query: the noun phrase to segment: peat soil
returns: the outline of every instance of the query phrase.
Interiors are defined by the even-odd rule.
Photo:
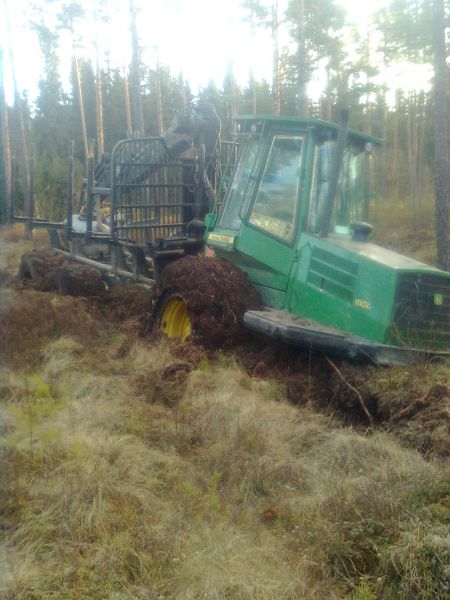
[[[449,363],[413,365],[406,367],[381,367],[363,363],[352,364],[345,360],[299,349],[249,336],[247,343],[235,348],[234,352],[245,369],[251,376],[272,379],[280,385],[282,395],[294,404],[304,406],[332,415],[346,425],[369,430],[380,429],[392,432],[406,445],[431,456],[448,457],[450,452],[450,410]]]

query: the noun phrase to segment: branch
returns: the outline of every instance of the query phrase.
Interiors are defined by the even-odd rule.
[[[345,385],[356,394],[361,408],[366,416],[371,426],[374,426],[374,420],[371,414],[368,410],[363,398],[360,392],[351,384],[347,381],[340,370],[333,361],[332,361],[327,357],[325,357],[327,361],[333,368],[336,372]]]

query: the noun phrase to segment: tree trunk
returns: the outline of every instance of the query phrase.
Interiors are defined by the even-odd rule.
[[[19,153],[21,166],[19,170],[21,176],[24,196],[25,198],[25,215],[28,215],[30,204],[30,171],[28,145],[23,104],[23,102],[18,90],[15,74],[14,62],[11,48],[10,51],[10,62],[13,75],[14,99],[14,104],[19,124],[20,139],[19,142]],[[25,239],[31,239],[31,231],[29,227],[25,227]]]
[[[279,64],[279,35],[278,12],[278,0],[274,0],[272,7],[272,34],[273,56],[273,81],[272,85],[273,91],[273,111],[274,115],[280,115],[280,87]]]
[[[415,134],[416,128],[415,126],[416,118],[415,99],[411,93],[408,102],[407,136],[408,166],[408,171],[410,194],[411,208],[413,215],[413,224],[417,224],[418,211],[417,200],[416,162],[415,139]]]
[[[299,116],[306,116],[307,112],[306,85],[306,79],[305,66],[306,62],[305,57],[305,27],[304,0],[299,0],[298,27],[297,54],[297,86],[298,108],[298,112]]]
[[[386,100],[386,92],[383,93],[381,109],[382,111],[382,133],[381,133],[383,141],[381,151],[381,162],[383,173],[381,180],[381,192],[383,200],[385,200],[387,195],[388,185],[388,178],[387,176],[389,171],[388,168],[387,154],[388,146],[388,106]]]
[[[448,231],[450,190],[449,185],[450,172],[448,138],[448,111],[446,95],[448,88],[448,75],[446,59],[445,13],[444,0],[434,0],[433,21],[434,74],[434,115],[435,133],[434,137],[435,155],[434,171],[435,187],[437,263],[440,269],[449,270],[449,248]]]
[[[20,169],[25,200],[25,214],[27,214],[30,198],[30,179],[29,160],[25,120],[22,99],[20,96],[17,84],[15,70],[15,62],[12,48],[10,44],[9,49],[9,57],[12,74],[14,97],[14,106],[18,116],[20,136],[20,141],[19,145],[21,157],[21,164],[23,168]],[[4,11],[8,30],[11,30],[9,18],[8,5],[4,1]],[[25,239],[31,239],[31,232],[26,226],[25,231]]]
[[[419,199],[419,206],[421,206],[421,201],[422,197],[425,193],[425,180],[424,176],[425,168],[424,170],[425,163],[424,150],[425,128],[425,95],[423,91],[420,91],[418,99],[417,131],[417,183]]]
[[[128,77],[126,68],[124,68],[124,86],[125,108],[126,113],[127,131],[127,137],[130,138],[132,137],[132,125],[131,116],[130,97],[129,90]]]
[[[393,183],[394,199],[397,203],[399,196],[400,181],[399,172],[399,131],[400,109],[400,96],[401,92],[397,89],[395,97],[395,106],[393,130],[393,147],[392,168],[391,179]]]
[[[96,94],[96,117],[97,139],[98,160],[99,158],[99,161],[104,153],[104,134],[103,111],[103,82],[102,71],[100,68],[99,64],[98,47],[96,46]]]
[[[12,180],[11,147],[8,108],[5,97],[3,78],[3,51],[0,47],[0,99],[1,111],[2,133],[2,140],[5,176],[5,215],[7,223],[11,221],[12,213]]]
[[[74,63],[76,79],[77,86],[77,90],[80,112],[81,129],[82,129],[83,144],[85,157],[85,161],[87,162],[89,155],[89,147],[87,135],[86,121],[85,116],[84,103],[80,73],[78,60],[74,51]]]
[[[157,56],[156,67],[156,74],[155,83],[156,93],[157,115],[157,130],[158,136],[162,136],[163,132],[163,126],[162,103],[161,81],[160,72],[160,68],[159,59]]]
[[[331,80],[330,65],[328,64],[326,68],[326,80],[325,91],[321,99],[321,110],[320,114],[323,119],[329,121],[331,120],[332,93],[331,86]]]
[[[34,218],[35,214],[35,206],[34,187],[35,175],[36,155],[35,144],[31,143],[30,162],[30,173],[29,194],[27,211],[27,215],[26,215],[28,219],[27,223],[27,227],[29,231],[29,240],[32,236],[32,222]]]
[[[415,209],[416,216],[419,216],[420,200],[420,195],[418,187],[418,100],[417,95],[414,91],[413,98],[411,129],[412,149],[412,159],[413,177]]]
[[[257,101],[256,86],[256,82],[254,77],[253,70],[251,70],[249,79],[250,79],[251,96],[252,104],[252,114],[257,114]]]
[[[140,76],[140,56],[137,29],[136,20],[136,9],[134,4],[134,0],[129,0],[129,8],[131,20],[130,27],[132,50],[132,55],[130,73],[131,94],[133,111],[133,130],[138,136],[145,137],[145,132],[141,89]]]
[[[366,94],[365,117],[364,130],[366,134],[372,135],[372,115],[370,97],[371,78],[367,70],[366,75],[366,82],[367,90]],[[366,54],[365,61],[368,68],[371,64],[371,28],[369,22],[367,26],[366,50]]]

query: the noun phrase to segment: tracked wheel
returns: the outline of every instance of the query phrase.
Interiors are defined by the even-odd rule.
[[[260,306],[259,296],[243,271],[226,260],[207,257],[198,255],[182,258],[167,266],[162,273],[153,293],[152,329],[161,331],[170,337],[193,341],[209,348],[231,347],[248,335],[243,328],[243,316],[248,309]]]

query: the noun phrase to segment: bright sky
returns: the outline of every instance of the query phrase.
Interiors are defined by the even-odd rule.
[[[242,22],[243,12],[240,6],[240,0],[134,0],[140,11],[138,18],[138,31],[143,51],[143,61],[151,66],[155,64],[157,46],[160,62],[169,66],[173,75],[181,73],[190,83],[193,90],[206,86],[211,79],[221,85],[228,65],[232,62],[235,75],[240,84],[247,83],[252,69],[256,79],[271,79],[272,50],[269,31],[261,29],[252,32],[249,24]],[[6,19],[0,21],[0,39],[7,55],[6,44],[12,44],[15,56],[18,87],[27,91],[32,99],[37,93],[37,82],[43,66],[36,34],[29,29],[30,0],[3,0],[8,6],[10,17],[10,27],[8,31]],[[96,39],[102,54],[109,53],[110,65],[122,67],[129,62],[130,52],[128,0],[110,0],[110,23],[94,26],[84,25],[82,47],[77,51],[80,56],[94,56],[94,43]],[[382,74],[395,93],[394,88],[414,89],[425,86],[430,76],[430,69],[400,65]],[[386,4],[386,0],[339,0],[348,13],[348,20],[354,22],[362,33],[366,32],[368,18],[371,12]],[[60,53],[62,81],[67,84],[70,69],[71,41],[68,35],[63,34]],[[310,84],[310,94],[317,97],[324,83],[320,78]],[[11,75],[5,55],[5,82],[7,90],[11,90]],[[57,0],[51,3],[56,10],[65,2]],[[280,0],[280,15],[288,0]],[[47,19],[49,27],[54,21],[50,13]],[[281,43],[287,42],[288,38],[286,34],[281,36]],[[84,0],[88,12],[92,3]]]

